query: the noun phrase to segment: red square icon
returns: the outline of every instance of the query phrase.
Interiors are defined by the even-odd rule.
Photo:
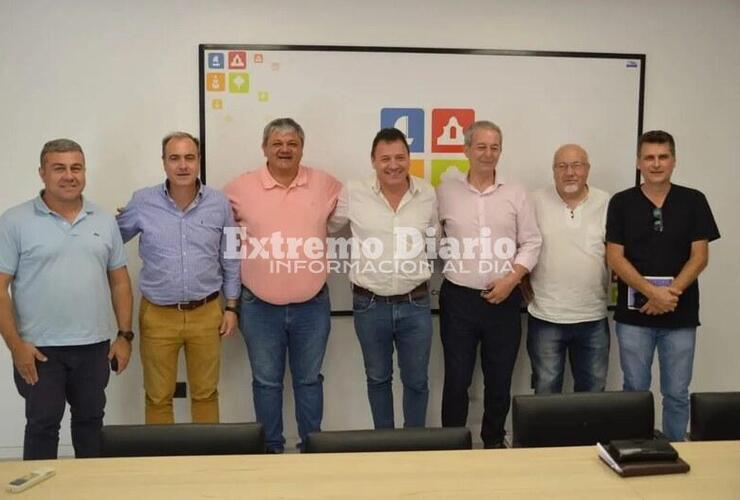
[[[461,108],[441,108],[432,110],[432,120],[431,137],[432,141],[431,152],[458,153],[464,152],[464,137],[463,132],[465,128],[472,124],[475,120],[475,112],[473,109]]]
[[[247,65],[247,60],[246,51],[228,51],[228,69],[246,69]]]

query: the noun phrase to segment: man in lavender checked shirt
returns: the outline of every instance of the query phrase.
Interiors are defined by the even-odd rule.
[[[443,272],[445,278],[440,293],[440,322],[445,368],[442,407],[442,426],[466,426],[468,410],[468,389],[471,384],[478,344],[481,344],[481,364],[484,380],[484,411],[481,429],[481,437],[485,448],[504,448],[504,424],[509,409],[511,378],[520,343],[521,333],[520,309],[523,298],[517,284],[535,266],[540,252],[541,240],[533,206],[525,189],[516,183],[504,182],[495,170],[502,151],[502,135],[499,127],[490,121],[477,121],[464,131],[465,154],[471,166],[467,175],[445,175],[437,191],[440,221],[446,237],[441,243],[440,254],[445,262]]]
[[[174,132],[162,140],[162,158],[167,179],[164,183],[136,191],[128,204],[117,217],[124,243],[140,233],[139,252],[143,265],[140,275],[141,302],[139,318],[141,342],[140,346],[146,396],[146,423],[170,423],[174,421],[172,401],[175,390],[179,350],[184,345],[191,398],[191,412],[193,423],[219,422],[218,385],[220,362],[220,337],[233,334],[237,321],[237,302],[240,292],[239,261],[224,258],[226,239],[223,228],[235,226],[229,202],[223,194],[202,184],[198,178],[200,161],[199,141],[187,132]],[[218,299],[222,289],[226,300],[225,312]]]

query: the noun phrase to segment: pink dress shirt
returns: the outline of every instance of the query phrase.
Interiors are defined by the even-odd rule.
[[[241,264],[241,282],[258,297],[266,302],[277,305],[305,302],[317,294],[326,282],[327,268],[323,247],[317,254],[315,246],[299,245],[291,256],[286,238],[318,239],[325,248],[327,232],[327,220],[335,207],[342,184],[336,179],[323,171],[300,165],[297,176],[288,187],[282,186],[270,174],[267,167],[244,173],[229,183],[224,190],[233,207],[235,219],[246,231],[248,240],[241,244],[246,247],[246,257]],[[282,241],[278,248],[273,248],[277,241]]]
[[[511,272],[514,264],[519,264],[531,271],[537,262],[541,245],[541,237],[536,220],[535,210],[524,187],[518,184],[499,181],[482,192],[472,186],[464,175],[447,175],[437,189],[440,219],[446,238],[457,240],[460,250],[453,258],[445,256],[444,249],[440,247],[440,253],[444,260],[444,277],[457,285],[480,290],[488,289],[492,282]],[[465,252],[464,241],[466,237],[471,242],[483,243]],[[443,240],[442,247],[446,246]]]

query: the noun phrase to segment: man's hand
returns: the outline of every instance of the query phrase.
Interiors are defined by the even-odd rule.
[[[223,319],[219,328],[219,335],[223,337],[229,337],[234,333],[238,320],[236,313],[229,311],[224,311]]]
[[[639,311],[648,315],[659,315],[674,311],[677,307],[681,291],[671,286],[666,287],[652,286],[650,293],[647,295],[648,301]]]
[[[111,360],[115,357],[117,359],[118,367],[115,373],[119,374],[123,372],[129,363],[132,349],[131,343],[127,340],[119,336],[110,346],[110,350],[108,355],[108,359]]]
[[[28,342],[22,341],[11,349],[12,358],[15,366],[25,382],[31,385],[35,385],[39,379],[36,367],[36,361],[45,362],[49,359],[32,344]]]
[[[499,304],[506,300],[516,286],[518,285],[519,281],[512,272],[490,284],[488,293],[482,293],[482,297],[491,304]]]

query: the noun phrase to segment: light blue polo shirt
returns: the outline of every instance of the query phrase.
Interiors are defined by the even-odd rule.
[[[49,209],[40,196],[10,209],[0,217],[0,272],[15,276],[11,288],[18,329],[21,337],[37,346],[89,345],[111,338],[114,328],[108,272],[127,265],[120,233],[114,218],[83,198],[83,207],[74,222],[70,224],[67,220]]]

